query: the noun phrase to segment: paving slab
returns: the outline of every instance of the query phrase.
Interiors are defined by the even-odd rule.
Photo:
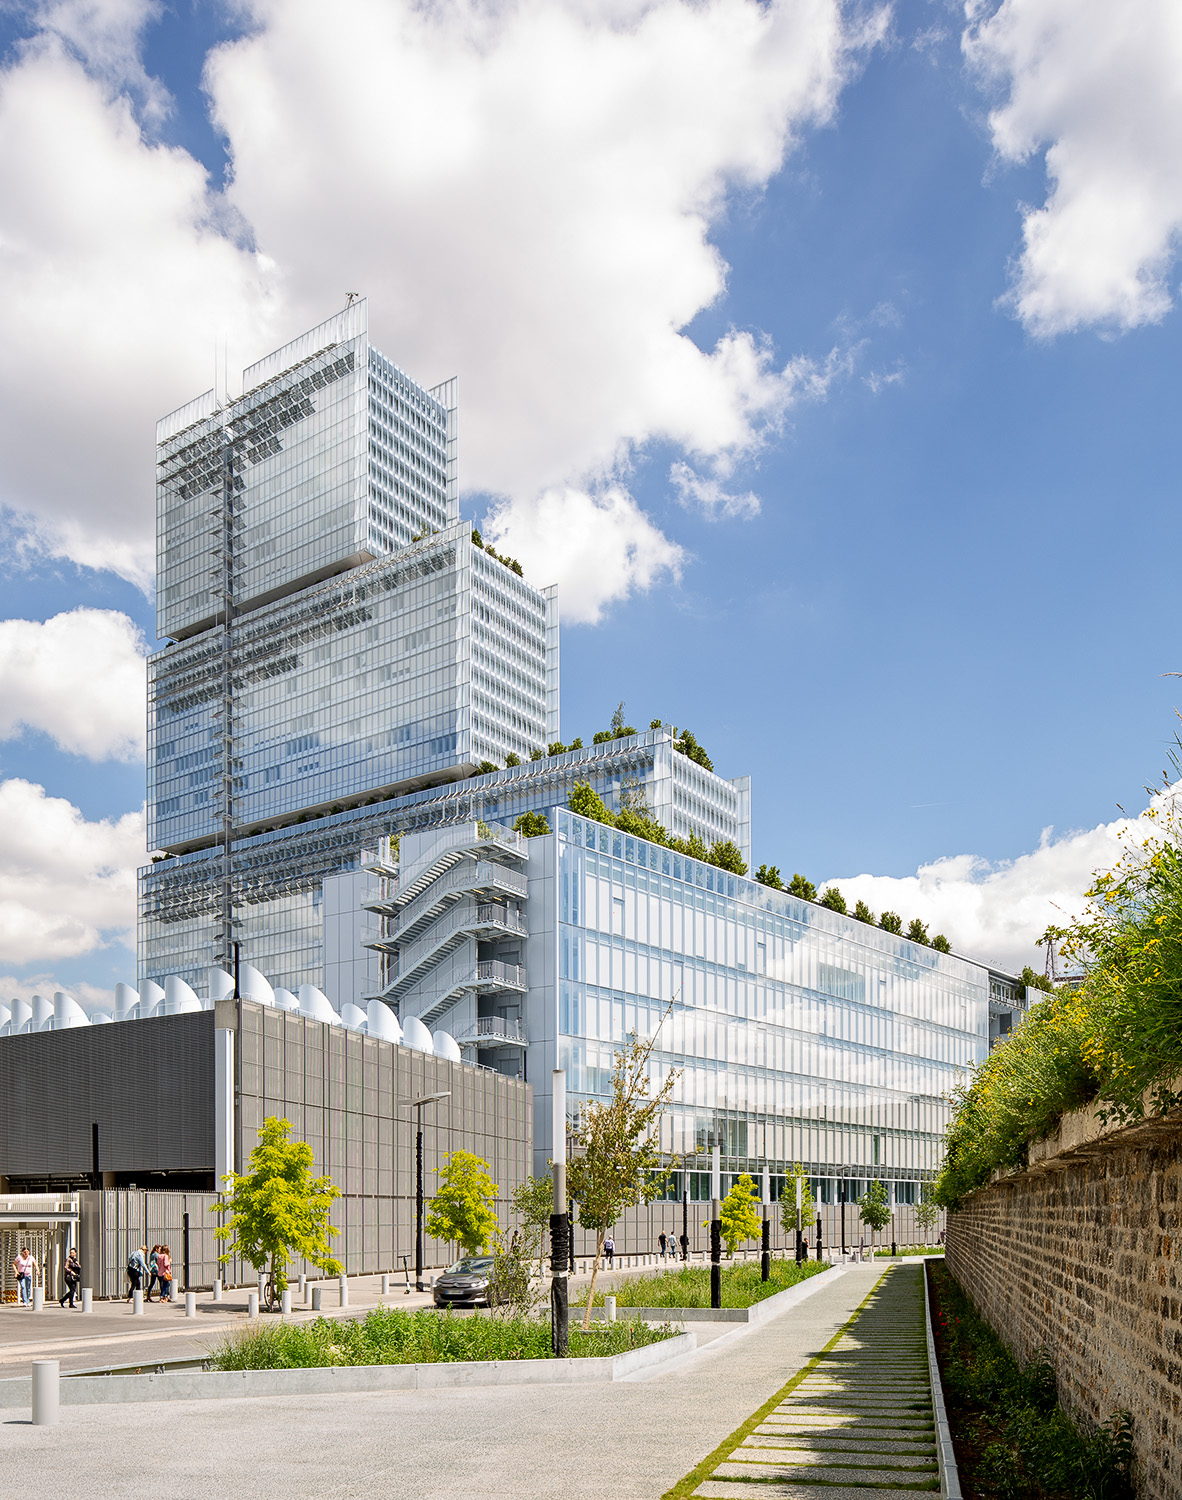
[[[192,1500],[192,1495],[230,1491],[239,1500],[339,1500],[365,1495],[404,1495],[419,1500],[603,1500],[657,1500],[776,1394],[830,1342],[872,1290],[883,1268],[853,1266],[770,1324],[732,1329],[667,1374],[600,1387],[507,1387],[170,1403],[164,1428],[158,1410],[127,1406],[68,1409],[58,1427],[32,1428],[26,1421],[0,1422],[0,1472],[20,1472],[23,1484],[47,1490],[57,1500]],[[837,1491],[828,1489],[822,1500],[837,1500]]]

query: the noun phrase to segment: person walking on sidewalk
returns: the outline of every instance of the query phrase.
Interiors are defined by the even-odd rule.
[[[603,1247],[604,1253],[607,1258],[609,1269],[614,1265],[614,1240],[610,1234],[605,1237]]]
[[[146,1246],[134,1248],[129,1256],[126,1268],[129,1281],[129,1290],[125,1300],[130,1301],[135,1291],[142,1289],[146,1281],[148,1273],[146,1255]]]
[[[36,1260],[26,1246],[22,1246],[13,1263],[13,1269],[17,1282],[20,1305],[32,1305],[32,1286],[38,1269]]]
[[[658,1238],[659,1252],[662,1262],[667,1258],[668,1244],[667,1236],[665,1232],[661,1232]]]
[[[161,1247],[153,1244],[147,1261],[148,1277],[145,1292],[145,1302],[149,1303],[153,1300],[151,1295],[153,1287],[158,1282],[158,1255]]]
[[[63,1273],[67,1291],[59,1300],[59,1305],[64,1306],[68,1297],[70,1310],[74,1309],[74,1299],[80,1288],[81,1268],[76,1249],[72,1246],[68,1253]]]
[[[172,1269],[170,1251],[168,1245],[158,1247],[157,1255],[157,1273],[159,1281],[161,1302],[172,1302]]]

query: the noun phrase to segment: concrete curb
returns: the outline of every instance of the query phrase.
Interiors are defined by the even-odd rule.
[[[748,1325],[760,1324],[778,1316],[843,1274],[850,1267],[841,1263],[831,1268],[747,1308],[641,1307],[617,1307],[617,1319],[630,1318],[648,1322],[684,1323],[689,1322],[720,1322]],[[592,1311],[592,1320],[604,1320],[607,1310],[597,1305]]]
[[[512,1385],[611,1383],[643,1369],[682,1357],[697,1347],[693,1333],[684,1333],[667,1340],[607,1358],[438,1363],[227,1372],[180,1371],[161,1374],[62,1377],[59,1398],[62,1407],[152,1401],[218,1399]],[[30,1408],[31,1378],[0,1380],[0,1409]]]
[[[935,1418],[936,1440],[941,1496],[943,1500],[963,1500],[944,1399],[933,1334],[926,1258],[923,1275],[924,1280],[925,1326],[933,1409]]]

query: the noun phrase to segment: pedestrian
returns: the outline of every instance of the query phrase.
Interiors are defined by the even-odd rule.
[[[605,1237],[603,1249],[610,1269],[614,1264],[614,1240],[610,1234]]]
[[[141,1246],[133,1249],[127,1260],[126,1267],[129,1280],[129,1289],[126,1300],[131,1300],[135,1291],[141,1290],[146,1281],[148,1272],[146,1256],[147,1246]]]
[[[659,1251],[660,1257],[663,1261],[667,1258],[668,1242],[666,1234],[662,1231],[658,1237]]]
[[[81,1265],[75,1248],[71,1247],[68,1253],[63,1272],[67,1292],[59,1299],[59,1305],[64,1306],[68,1297],[70,1310],[74,1309],[74,1299],[80,1288],[81,1272]]]
[[[689,1238],[687,1233],[683,1232],[679,1237],[680,1244],[683,1262],[688,1262],[689,1254]]]
[[[158,1280],[158,1254],[161,1247],[155,1244],[151,1249],[147,1262],[148,1276],[145,1292],[145,1301],[149,1303],[153,1300],[151,1293]]]
[[[160,1302],[172,1302],[172,1270],[170,1250],[167,1245],[159,1246],[156,1259],[160,1291]]]
[[[37,1262],[26,1246],[22,1246],[13,1263],[13,1269],[17,1282],[20,1305],[32,1305],[32,1284],[37,1268]]]

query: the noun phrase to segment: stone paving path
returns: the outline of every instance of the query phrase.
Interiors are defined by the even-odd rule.
[[[922,1266],[897,1265],[884,1277],[846,1328],[793,1380],[670,1494],[712,1500],[760,1500],[764,1496],[799,1500],[928,1500],[939,1487],[932,1402],[925,1340]]]

